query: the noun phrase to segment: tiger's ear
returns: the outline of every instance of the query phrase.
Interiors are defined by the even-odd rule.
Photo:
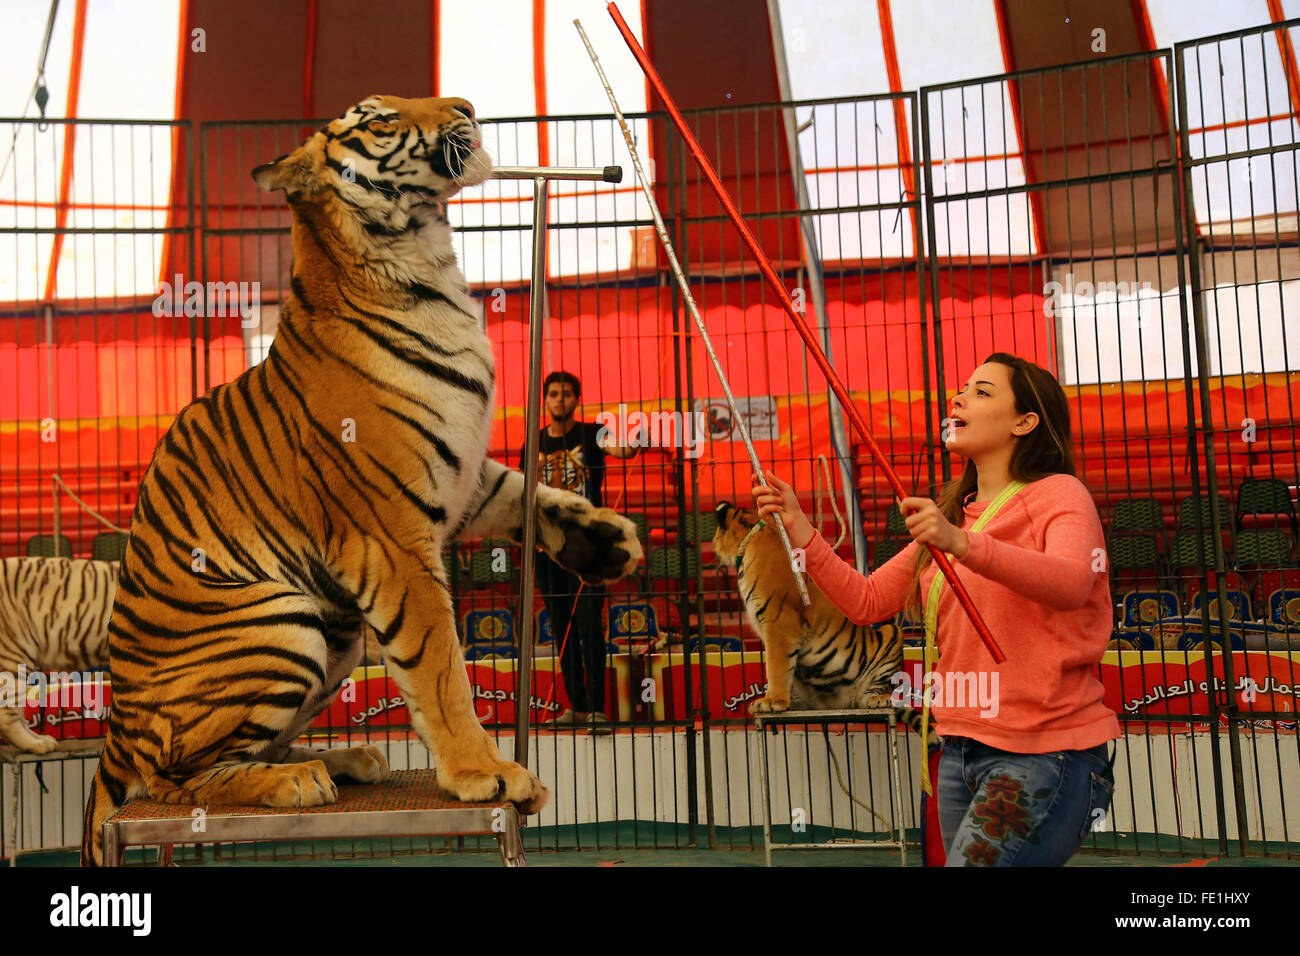
[[[310,184],[307,164],[301,150],[297,150],[293,153],[282,156],[271,162],[257,166],[250,172],[257,186],[266,191],[273,191],[282,188],[288,195],[306,190]]]

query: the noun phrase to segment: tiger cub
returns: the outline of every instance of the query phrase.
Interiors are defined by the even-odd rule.
[[[108,666],[108,625],[118,581],[119,565],[115,562],[63,558],[13,557],[0,560],[0,681],[6,681],[6,691],[16,691],[17,706],[0,706],[0,737],[19,750],[40,754],[55,750],[56,738],[31,732],[24,718],[25,680],[19,680],[22,674],[83,672]]]
[[[496,415],[494,351],[456,258],[445,202],[463,187],[483,183],[492,171],[472,105],[464,99],[373,96],[344,111],[291,153],[251,171],[261,189],[284,192],[292,214],[292,264],[277,333],[265,361],[183,408],[160,442],[139,491],[110,630],[113,702],[105,748],[88,797],[83,830],[82,863],[103,863],[103,822],[122,802],[143,795],[169,803],[313,807],[337,800],[336,777],[374,783],[388,774],[383,752],[372,746],[316,752],[293,743],[331,701],[364,653],[363,623],[375,631],[389,675],[407,704],[413,728],[432,753],[440,786],[461,801],[506,799],[528,814],[544,806],[549,792],[537,777],[518,763],[504,760],[477,718],[457,633],[443,546],[456,537],[522,539],[526,521],[535,524],[537,544],[553,559],[591,584],[611,583],[634,571],[642,555],[634,523],[571,492],[539,486],[533,513],[523,513],[524,475],[486,457]]]
[[[716,507],[717,528],[713,541],[719,560],[736,566],[737,584],[749,621],[764,642],[767,693],[750,704],[750,714],[780,712],[789,709],[859,709],[891,706],[892,676],[903,669],[902,639],[893,628],[889,638],[867,625],[854,625],[807,579],[810,607],[803,607],[788,558],[776,531],[766,521],[760,529],[756,510],[740,509],[725,501]],[[919,729],[920,714],[909,708],[900,708],[899,719]]]

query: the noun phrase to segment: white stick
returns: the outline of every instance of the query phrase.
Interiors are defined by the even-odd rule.
[[[733,394],[722,368],[669,237],[648,179],[644,171],[633,137],[595,52],[579,20],[574,19],[574,24],[585,46],[605,90],[626,142],[640,186],[654,220],[656,232],[665,251],[675,278],[723,389],[726,401],[738,428],[756,474],[766,483],[764,470],[754,447],[745,421],[738,411]],[[774,523],[781,542],[788,556],[803,605],[810,606],[810,598],[783,523],[778,518]]]

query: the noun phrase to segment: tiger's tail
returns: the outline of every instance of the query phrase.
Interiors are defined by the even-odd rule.
[[[920,733],[922,720],[922,715],[921,711],[907,707],[898,707],[896,718],[898,723],[907,725],[913,732]]]
[[[143,782],[129,764],[121,760],[113,745],[113,739],[110,735],[91,784],[83,820],[83,835],[80,862],[83,867],[104,865],[104,844],[103,825],[126,801],[133,790],[143,790]]]

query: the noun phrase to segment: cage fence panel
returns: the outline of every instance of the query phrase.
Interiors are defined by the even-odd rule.
[[[1221,722],[1228,731],[1221,776],[1231,795],[1223,814],[1224,838],[1240,841],[1256,854],[1293,856],[1296,830],[1285,797],[1295,789],[1300,742],[1295,735],[1297,618],[1300,574],[1296,569],[1297,520],[1296,377],[1300,347],[1294,321],[1300,264],[1297,258],[1297,124],[1290,96],[1295,94],[1293,45],[1299,20],[1179,44],[1174,50],[1186,210],[1192,332],[1201,373],[1197,398],[1201,424],[1198,445],[1203,454],[1206,503],[1186,526],[1197,563],[1208,571],[1188,610],[1192,625],[1180,640],[1186,646],[1218,644],[1223,684]]]
[[[1190,450],[1195,424],[1189,403],[1195,386],[1184,318],[1185,287],[1172,102],[1164,78],[1171,74],[1168,50],[926,88],[921,90],[930,284],[940,416],[975,367],[993,350],[1019,354],[1055,373],[1065,391],[1074,427],[1070,445],[1076,472],[1094,495],[1106,535],[1106,553],[1097,554],[1094,570],[1109,574],[1115,607],[1146,608],[1151,591],[1168,594],[1175,617],[1184,581],[1172,579],[1165,541],[1179,498],[1196,492],[1197,462]],[[1134,694],[1156,671],[1162,683],[1202,665],[1152,633],[1159,621],[1135,620],[1116,619],[1116,633],[1100,669],[1125,729],[1119,765],[1128,777],[1120,788],[1108,824],[1141,816],[1151,821],[1131,847],[1138,852],[1209,853],[1206,837],[1217,832],[1214,810],[1222,800],[1181,802],[1154,770],[1180,725],[1155,718],[1163,712]],[[1206,693],[1181,699],[1192,718],[1208,718],[1214,703]],[[1191,748],[1192,771],[1199,776],[1219,766]],[[1113,830],[1093,838],[1111,851],[1122,848]],[[943,472],[956,481],[958,469],[943,454]]]
[[[959,470],[942,441],[952,392],[989,351],[1017,353],[1056,373],[1070,402],[1073,458],[1102,515],[1116,627],[1099,675],[1121,722],[1115,805],[1084,846],[1092,851],[1183,856],[1297,852],[1286,800],[1298,779],[1292,639],[1300,624],[1300,571],[1296,570],[1295,334],[1285,320],[1297,284],[1295,126],[1277,38],[1297,29],[1294,21],[1157,51],[896,93],[688,111],[688,121],[796,302],[815,321],[824,348],[904,484],[931,497]],[[919,739],[905,730],[899,743],[903,806],[895,806],[880,726],[755,732],[748,707],[766,692],[765,656],[730,567],[714,546],[718,502],[752,507],[750,466],[718,383],[669,274],[617,124],[607,115],[484,120],[484,142],[498,165],[623,166],[623,184],[554,183],[548,196],[544,368],[578,378],[577,419],[604,426],[628,457],[606,456],[602,501],[636,521],[647,563],[623,583],[566,600],[573,587],[539,574],[534,595],[520,596],[518,545],[495,539],[455,542],[444,555],[478,714],[509,758],[518,706],[530,709],[530,762],[553,799],[523,830],[525,849],[763,847],[762,752],[768,746],[773,821],[792,842],[871,838],[884,829],[859,800],[918,837]],[[321,121],[178,123],[2,120],[13,145],[0,188],[0,553],[112,557],[113,528],[126,528],[153,448],[183,404],[266,358],[290,284],[290,214],[281,196],[258,191],[248,171],[298,145]],[[663,216],[760,456],[793,485],[824,536],[863,571],[879,567],[911,540],[880,468],[850,428],[671,126],[658,113],[629,116]],[[494,179],[449,203],[455,247],[498,362],[490,455],[517,468],[524,448],[533,198],[529,183]],[[2,851],[48,849],[75,845],[93,759],[0,765]],[[431,764],[373,640],[365,663],[311,730],[313,746],[379,745],[396,771]],[[273,845],[207,844],[177,852],[185,860],[344,859],[496,848],[483,838],[396,838]],[[920,667],[921,622],[906,611],[873,626],[879,640],[903,640],[906,668]],[[39,732],[95,738],[103,723],[49,708],[29,710]],[[538,621],[530,702],[514,698],[522,614]],[[609,721],[555,722],[581,696]]]
[[[0,556],[112,556],[119,552],[122,530],[129,524],[138,486],[156,442],[176,411],[197,395],[203,360],[195,351],[195,324],[183,306],[184,292],[159,300],[159,279],[172,263],[193,276],[192,131],[188,124],[164,121],[7,119],[0,122],[7,148],[0,169],[0,432]],[[75,804],[83,800],[94,761],[83,754],[37,764],[4,762],[5,790],[0,823],[4,854],[12,860],[16,844],[25,850],[78,844]],[[5,705],[23,707],[33,732],[69,741],[102,736],[104,712],[65,695],[35,697],[37,685],[20,687],[10,678]],[[105,658],[85,662],[94,670],[107,667]],[[85,672],[79,686],[87,686],[97,675]]]
[[[799,308],[816,324],[825,351],[869,420],[885,424],[876,435],[898,471],[924,490],[928,485],[923,367],[917,346],[921,341],[915,150],[909,140],[915,95],[887,95],[686,111],[688,122]],[[683,157],[678,167],[682,184],[680,215],[693,290],[760,458],[794,486],[806,511],[847,559],[867,568],[868,548],[885,528],[893,493],[857,435],[851,434],[821,372],[813,364],[713,195]],[[724,500],[752,508],[750,464],[716,378],[699,344],[693,343],[682,370],[691,408],[704,412],[709,441],[690,461],[691,512],[708,532],[694,536],[700,549],[701,617],[691,630],[708,650],[695,664],[702,701],[704,780],[717,782],[702,795],[712,844],[730,848],[762,846],[758,767],[754,748],[736,746],[729,735],[750,732],[749,706],[765,692],[763,645],[745,612],[733,569],[712,548],[714,506]],[[896,620],[878,626],[879,637],[895,636]]]

